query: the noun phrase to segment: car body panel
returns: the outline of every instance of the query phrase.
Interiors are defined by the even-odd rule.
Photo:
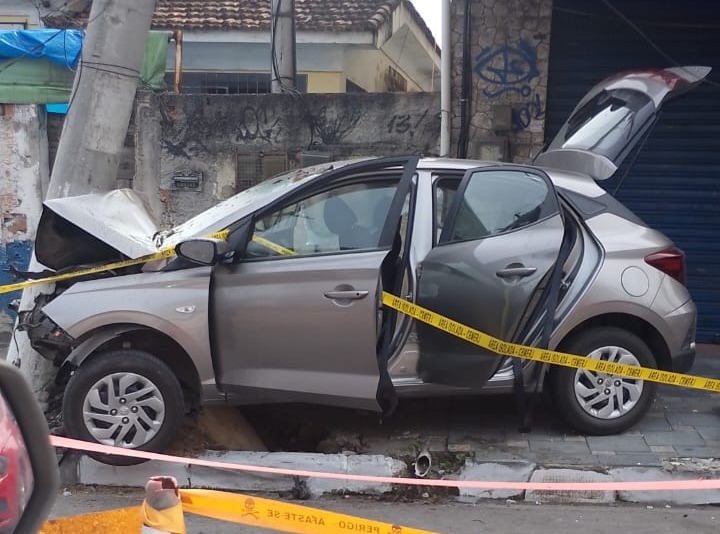
[[[45,314],[79,343],[95,332],[114,325],[137,325],[146,327],[169,336],[181,346],[194,362],[201,382],[213,389],[215,380],[210,348],[208,319],[208,301],[211,267],[198,267],[190,269],[164,272],[151,272],[82,282],[73,285],[43,308]]]
[[[459,318],[466,324],[495,337],[516,341],[521,319],[531,314],[534,303],[542,300],[538,294],[540,284],[556,262],[563,237],[564,228],[557,197],[550,179],[542,173],[519,166],[493,166],[468,170],[459,185],[443,226],[439,242],[422,262],[417,299],[419,304],[451,318]],[[418,373],[424,382],[435,383],[479,389],[494,375],[505,359],[489,351],[480,349],[424,324],[418,324]]]
[[[557,260],[563,233],[561,215],[557,214],[533,226],[481,240],[453,243],[435,248],[424,261],[418,293],[418,304],[451,318],[461,318],[464,324],[503,340],[512,340],[538,286]],[[418,324],[420,360],[418,364],[420,376],[424,381],[476,388],[482,387],[498,368],[503,359],[493,352],[482,349],[429,326]],[[495,273],[514,266],[518,267],[527,266],[537,270],[525,278],[501,278]]]
[[[671,357],[681,354],[684,339],[694,320],[696,312],[688,291],[682,284],[644,262],[643,258],[650,253],[662,250],[672,245],[671,241],[661,233],[609,213],[604,213],[585,221],[586,225],[603,247],[604,260],[595,280],[575,306],[571,316],[559,326],[553,336],[553,347],[557,345],[568,333],[587,320],[609,314],[625,314],[642,319],[651,325],[664,339]],[[630,287],[623,281],[630,269],[643,285],[638,289]],[[681,317],[675,316],[672,327],[666,319],[670,314],[689,303]]]
[[[387,255],[386,250],[345,254],[282,258],[217,267],[213,276],[212,318],[218,383],[230,393],[254,402],[312,401],[377,410],[378,366],[376,352],[378,335],[379,281],[381,264]],[[353,300],[327,298],[324,294],[333,291],[366,291],[366,297]]]
[[[36,252],[39,261],[50,268],[59,269],[66,268],[71,261],[85,262],[87,258],[77,255],[71,259],[61,258],[57,251],[57,247],[65,247],[67,241],[71,240],[76,233],[86,232],[101,242],[108,245],[127,257],[134,258],[158,251],[152,239],[160,227],[152,217],[143,196],[130,189],[120,189],[104,193],[94,193],[68,198],[45,200],[43,211],[39,225]],[[67,228],[61,228],[57,221],[57,216],[78,229],[74,232]]]

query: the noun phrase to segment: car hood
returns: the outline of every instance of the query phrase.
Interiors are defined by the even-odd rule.
[[[604,180],[612,176],[625,158],[647,133],[656,120],[661,106],[669,99],[685,92],[700,84],[711,71],[711,67],[695,66],[662,69],[649,69],[629,71],[617,74],[604,80],[591,89],[581,100],[548,148],[535,159],[535,164],[546,167],[587,174],[598,180]]]
[[[93,193],[79,196],[45,201],[37,233],[35,248],[36,257],[43,265],[56,270],[75,265],[81,265],[125,257],[134,258],[158,251],[153,238],[159,230],[159,225],[151,215],[144,197],[128,188],[104,193]]]

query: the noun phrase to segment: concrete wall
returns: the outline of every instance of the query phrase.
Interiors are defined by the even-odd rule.
[[[157,95],[146,93],[139,96],[136,109],[136,174],[132,187],[146,193],[156,215],[164,225],[174,225],[228,197],[261,177],[254,169],[261,167],[266,174],[300,165],[300,153],[307,150],[335,159],[357,156],[386,155],[412,153],[437,154],[439,127],[439,95],[435,93],[305,95],[298,99],[288,95]],[[177,189],[178,176],[201,176],[202,183],[197,190]]]
[[[0,286],[16,281],[6,270],[11,266],[23,270],[27,268],[32,250],[34,235],[42,208],[42,200],[48,181],[48,164],[46,122],[43,107],[31,105],[6,105],[0,105],[0,200]],[[7,305],[13,298],[19,298],[20,293],[0,293],[0,332],[10,331],[14,319],[8,312]]]
[[[453,97],[452,141],[456,149],[460,130],[460,107],[462,71],[464,14],[466,1],[472,1],[471,72],[472,82],[468,156],[525,163],[543,147],[552,5],[552,0],[460,0],[453,3],[452,33]],[[507,151],[497,148],[507,142]]]

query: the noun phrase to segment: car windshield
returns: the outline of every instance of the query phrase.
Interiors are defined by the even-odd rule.
[[[161,246],[165,238],[172,236],[192,235],[227,218],[249,206],[264,199],[274,198],[312,179],[318,175],[333,168],[334,164],[325,164],[297,169],[274,176],[238,193],[230,198],[221,202],[174,228],[160,233],[155,238],[156,246]]]

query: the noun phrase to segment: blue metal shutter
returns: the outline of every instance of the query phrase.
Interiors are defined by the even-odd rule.
[[[720,342],[720,11],[716,3],[703,0],[610,0],[656,45],[680,65],[706,65],[714,68],[709,78],[718,85],[705,84],[665,105],[660,120],[632,165],[633,154],[612,179],[600,184],[652,226],[667,234],[687,254],[688,286],[698,307],[698,342]],[[647,67],[668,67],[674,65],[599,0],[554,0],[546,123],[546,139],[551,140],[582,95],[597,82],[608,75],[625,69]]]

